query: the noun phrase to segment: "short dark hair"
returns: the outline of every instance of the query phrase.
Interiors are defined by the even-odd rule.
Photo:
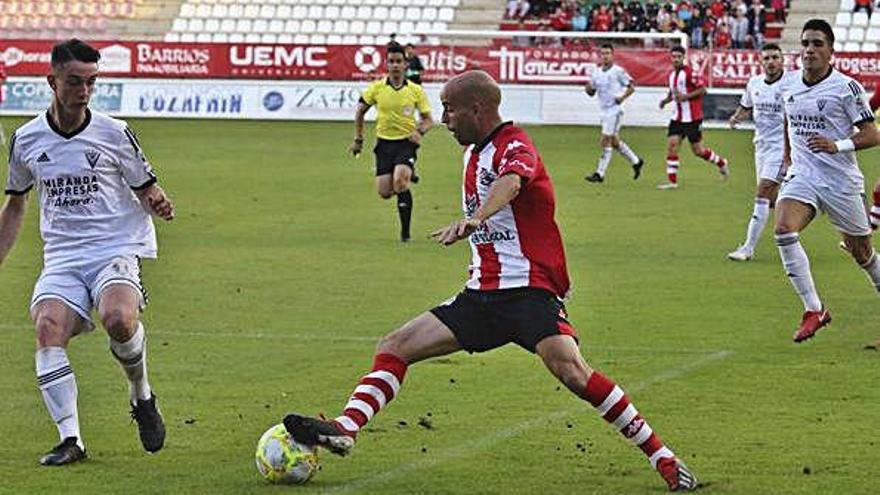
[[[676,45],[670,48],[670,52],[675,53],[681,53],[683,56],[686,52],[686,51],[684,47],[680,45]]]
[[[399,53],[405,56],[405,52],[404,48],[400,43],[391,41],[387,44],[386,49],[386,56],[389,56],[394,53]]]
[[[778,44],[774,43],[766,43],[762,46],[760,51],[769,51],[773,50],[778,51],[782,51],[781,47]]]
[[[831,25],[823,19],[814,18],[807,21],[803,26],[802,33],[808,30],[812,30],[821,31],[826,37],[830,45],[833,45],[835,41],[835,36]]]
[[[608,49],[612,51],[614,51],[614,48],[612,44],[610,43],[603,43],[599,45],[600,50],[601,49]]]
[[[51,65],[54,70],[73,60],[89,63],[97,63],[101,57],[98,51],[86,43],[76,38],[73,38],[57,44],[53,47],[51,54]]]

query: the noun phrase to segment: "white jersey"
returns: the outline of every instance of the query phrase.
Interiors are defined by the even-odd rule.
[[[855,133],[854,126],[863,122],[875,120],[866,100],[864,88],[855,80],[832,69],[827,77],[811,85],[804,84],[802,70],[795,71],[785,78],[783,89],[784,108],[788,124],[788,138],[790,143],[792,164],[788,176],[799,174],[807,176],[816,184],[834,189],[860,193],[864,190],[863,176],[857,164],[855,152],[813,153],[808,146],[809,137],[819,135],[834,141],[850,138]]]
[[[612,65],[609,69],[605,70],[600,66],[593,70],[590,79],[592,85],[596,92],[600,108],[604,112],[620,111],[620,105],[614,100],[623,94],[625,89],[632,84],[632,79],[625,69],[617,65]]]
[[[45,112],[16,130],[10,143],[9,175],[6,187],[6,194],[25,194],[36,184],[41,208],[41,233],[44,244],[44,266],[123,254],[154,258],[157,254],[156,236],[151,216],[132,191],[148,187],[157,180],[134,135],[124,122],[97,112],[88,111],[84,124],[71,134],[65,134],[57,128]]]
[[[778,165],[782,163],[784,152],[784,120],[782,90],[783,81],[787,75],[783,74],[780,78],[768,84],[765,75],[753,76],[748,82],[740,101],[741,107],[752,110],[752,118],[755,124],[754,142],[756,158],[760,165]]]

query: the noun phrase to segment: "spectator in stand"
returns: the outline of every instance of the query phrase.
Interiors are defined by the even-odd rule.
[[[734,2],[730,8],[731,13],[734,18],[737,12],[740,12],[744,17],[747,13],[748,8],[743,0],[734,0]]]
[[[577,9],[571,21],[572,29],[574,31],[587,31],[589,23],[588,18],[586,14],[586,7],[582,7]]]
[[[859,12],[861,10],[865,10],[869,19],[872,15],[873,9],[873,0],[856,0],[853,9],[853,13]]]
[[[612,0],[609,5],[609,10],[612,16],[612,21],[614,26],[617,26],[622,19],[626,26],[626,9],[624,5],[621,0]]]
[[[703,47],[706,47],[713,43],[714,34],[717,26],[717,20],[712,14],[710,10],[707,10],[706,15],[703,20],[702,33]]]
[[[786,0],[771,0],[771,7],[774,11],[774,16],[777,21],[784,23],[786,18],[786,11],[785,13],[786,5]]]
[[[531,5],[530,10],[530,15],[537,18],[545,18],[555,11],[555,7],[560,3],[558,1],[548,0],[530,0]]]
[[[702,14],[702,10],[698,8],[694,8],[691,17],[685,30],[690,37],[691,41],[691,47],[694,48],[699,49],[703,48],[703,44],[704,36],[703,27],[705,19]]]
[[[572,16],[560,5],[550,17],[550,26],[557,31],[566,31],[571,30],[572,24],[571,22]]]
[[[657,31],[658,29],[657,17],[658,17],[660,9],[659,5],[653,0],[647,0],[644,6],[645,15],[646,19],[646,31]]]
[[[612,26],[613,20],[612,16],[608,8],[605,4],[600,4],[599,8],[594,13],[591,25],[591,31],[606,32],[610,31]]]
[[[746,43],[749,33],[749,25],[748,21],[742,12],[738,9],[735,10],[735,15],[731,21],[730,26],[730,33],[732,41],[732,47],[735,49],[741,49],[746,48]]]
[[[672,26],[674,19],[673,9],[671,4],[666,4],[659,10],[657,17],[657,30],[664,33],[673,31]]]
[[[731,48],[732,43],[732,39],[729,28],[728,24],[724,23],[719,23],[716,27],[715,32],[714,47],[717,49],[727,49]]]
[[[727,6],[725,4],[722,0],[714,0],[709,8],[712,14],[716,20],[721,18],[727,10]]]
[[[647,31],[646,13],[642,3],[637,0],[631,0],[627,7],[627,14],[629,18],[629,25],[632,31],[639,32],[643,32]]]
[[[678,23],[682,28],[685,32],[692,15],[692,7],[686,0],[681,2],[678,6],[676,14],[678,19]]]
[[[508,0],[506,16],[509,19],[522,19],[526,17],[529,12],[531,5],[528,0]]]
[[[754,48],[759,49],[764,46],[764,34],[766,27],[766,21],[764,15],[764,6],[760,0],[752,0],[748,10],[747,16],[749,23],[749,33],[753,41]]]

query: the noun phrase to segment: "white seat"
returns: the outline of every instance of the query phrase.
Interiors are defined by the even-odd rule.
[[[312,34],[309,38],[309,43],[312,44],[321,45],[326,44],[326,35],[322,34]]]
[[[404,7],[410,6],[415,4],[416,3],[411,0],[395,0],[395,5],[401,6]]]
[[[880,15],[876,15],[878,16],[872,16],[870,21],[869,24],[871,26],[880,26]]]
[[[311,34],[316,32],[317,28],[317,24],[314,20],[310,19],[306,19],[301,22],[300,28],[300,32],[304,34]]]
[[[431,22],[425,21],[420,21],[415,24],[414,32],[421,33],[423,33],[428,32],[432,30]]]
[[[449,25],[445,22],[437,21],[432,23],[432,29],[430,29],[434,32],[442,32],[447,30]]]
[[[196,37],[196,42],[199,43],[211,43],[212,41],[213,34],[208,32],[201,32],[203,33],[198,33]]]
[[[359,35],[365,33],[365,22],[361,20],[352,20],[349,25],[349,32],[353,35]]]
[[[262,34],[268,32],[268,21],[265,19],[259,18],[254,20],[253,19],[252,27],[252,31],[258,34]]]
[[[216,32],[211,35],[213,36],[212,37],[211,42],[216,43],[225,43],[229,42],[229,33]]]
[[[187,19],[178,17],[179,18],[175,18],[172,24],[172,31],[177,32],[181,32],[186,31],[188,27],[188,23]]]
[[[852,15],[852,25],[854,26],[867,27],[869,23],[869,20],[866,12],[860,11]]]
[[[219,31],[225,33],[231,33],[236,31],[236,20],[229,18],[221,20],[220,27]]]
[[[402,21],[399,25],[399,30],[398,32],[403,34],[408,35],[413,33],[415,29],[415,23],[408,21]]]
[[[335,5],[330,5],[325,8],[323,17],[326,19],[333,20],[340,18],[340,7]]]
[[[260,43],[261,37],[261,35],[257,33],[246,33],[245,36],[244,41],[247,43],[251,43],[255,44]]]
[[[365,33],[371,35],[376,35],[382,32],[381,24],[377,21],[370,21],[366,23]]]
[[[354,45],[358,43],[358,38],[356,35],[350,34],[348,35],[344,35],[342,39],[341,44],[348,45]]]
[[[402,7],[394,6],[390,8],[389,13],[388,19],[403,20],[405,16],[405,9]]]
[[[211,17],[212,13],[212,6],[205,4],[201,4],[197,6],[195,13],[195,17],[204,18]]]
[[[835,41],[834,44],[834,50],[838,52],[843,51],[843,43],[839,41]]]
[[[398,22],[394,21],[386,21],[382,23],[381,33],[384,34],[389,35],[393,33],[399,33],[401,30]]]
[[[373,10],[372,18],[376,20],[385,20],[389,18],[389,11],[388,7],[384,6],[376,6]]]
[[[300,33],[294,35],[294,39],[293,43],[296,44],[308,44],[309,42],[309,35]]]
[[[277,35],[273,33],[263,33],[260,38],[260,42],[264,44],[276,44],[277,42]]]
[[[252,21],[249,19],[238,19],[236,26],[236,32],[243,33],[250,33],[252,30]]]
[[[862,44],[861,49],[862,52],[876,52],[878,48],[877,43],[873,42],[866,42]]]
[[[269,23],[269,27],[268,31],[271,33],[278,34],[284,32],[284,26],[285,24],[283,20],[279,19],[272,19]]]
[[[211,17],[218,18],[224,18],[228,16],[229,10],[229,6],[226,4],[215,4],[212,9]]]
[[[880,40],[880,27],[871,27],[866,30],[865,38],[866,42],[875,42]]]
[[[394,0],[379,0],[379,5],[388,6],[392,6],[396,5],[396,1]]]
[[[237,4],[231,4],[229,8],[228,15],[227,17],[231,18],[236,20],[242,18],[244,14],[244,5],[236,3]]]
[[[454,9],[450,7],[444,7],[439,10],[437,20],[445,22],[452,22],[454,17]]]
[[[837,12],[835,19],[835,25],[838,26],[847,27],[851,25],[852,18],[850,12]]]
[[[324,11],[323,6],[317,5],[311,5],[308,9],[308,18],[316,20],[322,18]]]
[[[376,43],[376,39],[375,36],[371,35],[360,35],[357,41],[361,44],[367,45],[371,45]]]
[[[293,34],[289,33],[283,33],[278,35],[278,40],[276,41],[280,44],[293,44],[294,40],[294,38]]]
[[[362,20],[366,20],[370,19],[373,15],[374,11],[372,7],[368,6],[359,6],[357,9],[356,18]]]
[[[333,23],[333,33],[340,35],[346,35],[349,31],[349,21],[342,19],[343,20],[338,20]],[[336,43],[339,44],[341,43]]]
[[[341,8],[340,13],[340,18],[344,19],[353,20],[356,18],[357,13],[357,9],[353,6],[349,5],[346,5]]]
[[[266,19],[272,19],[276,17],[276,6],[272,5],[261,5],[259,17]]]
[[[180,8],[179,17],[187,18],[195,16],[196,7],[192,4],[187,3],[183,3]]]
[[[285,5],[279,5],[276,11],[276,17],[283,20],[291,17],[292,11],[292,6],[284,4]]]
[[[328,34],[326,40],[326,44],[331,45],[338,45],[342,44],[342,36],[338,34]]]
[[[186,33],[182,33],[180,36],[180,42],[187,43],[193,43],[196,41],[196,37],[195,33],[187,32]]]
[[[378,5],[381,3],[381,0],[363,0],[363,3],[367,5],[373,6]],[[361,3],[356,0],[355,1],[354,3],[356,4]]]
[[[326,19],[322,19],[317,22],[316,32],[320,34],[328,34],[333,32],[333,21]]]
[[[422,14],[420,8],[416,7],[407,7],[405,13],[406,11],[405,18],[406,20],[415,22],[421,19]]]
[[[437,19],[438,13],[438,9],[433,7],[428,7],[423,9],[422,10],[422,20],[429,21],[433,21]]]
[[[253,19],[259,17],[260,10],[260,6],[256,4],[245,4],[244,9],[243,16],[247,18]]]
[[[428,0],[427,4],[432,7],[439,7],[443,6],[444,2],[443,0]]]
[[[215,18],[210,18],[205,20],[204,25],[204,32],[214,33],[220,30],[220,20]]]
[[[458,7],[460,4],[460,0],[445,0],[444,4],[448,7]]]
[[[289,33],[292,35],[298,33],[300,30],[300,21],[296,19],[288,19],[285,23],[284,32]]]
[[[853,9],[855,4],[855,0],[841,0],[839,10],[845,12],[851,12]]]
[[[238,33],[233,33],[229,34],[229,42],[232,43],[243,43],[245,40],[245,35],[242,33],[240,33],[236,32]]]
[[[864,28],[860,27],[850,27],[847,37],[847,40],[851,41],[862,42],[865,38],[865,32]]]
[[[200,18],[194,18],[189,21],[188,31],[194,33],[198,33],[204,31],[204,20]]]
[[[175,43],[180,41],[180,33],[174,32],[168,32],[170,33],[166,33],[164,37],[164,41],[170,43]]]
[[[844,41],[847,39],[848,29],[844,27],[835,26],[832,29],[836,40]]]
[[[860,51],[861,47],[861,44],[857,42],[853,42],[849,41],[844,44],[844,46],[843,51],[848,52],[855,52]]]
[[[291,17],[297,19],[304,19],[308,17],[308,8],[303,5],[297,5],[293,7]]]

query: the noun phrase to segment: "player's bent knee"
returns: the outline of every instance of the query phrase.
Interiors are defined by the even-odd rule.
[[[105,329],[119,341],[125,341],[133,335],[136,329],[138,321],[138,316],[137,312],[122,308],[111,308],[101,312],[101,322]]]
[[[65,346],[69,338],[65,333],[63,323],[58,319],[48,314],[39,314],[35,320],[35,327],[38,347],[42,348],[52,346]]]

